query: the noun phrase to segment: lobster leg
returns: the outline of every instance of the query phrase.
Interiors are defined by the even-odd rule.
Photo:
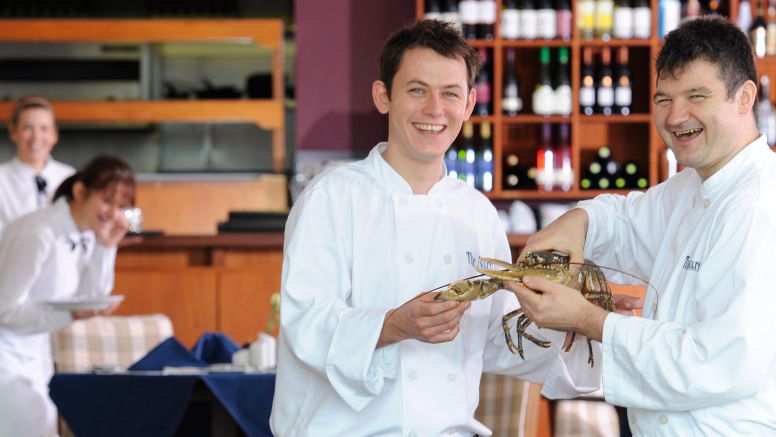
[[[506,343],[508,347],[513,354],[517,354],[519,353],[522,358],[523,355],[521,349],[516,348],[512,340],[510,332],[510,328],[508,324],[509,320],[510,320],[517,315],[523,312],[522,307],[515,310],[504,315],[502,319],[502,327],[504,331],[505,335]]]

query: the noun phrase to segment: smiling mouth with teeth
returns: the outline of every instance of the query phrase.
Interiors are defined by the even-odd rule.
[[[430,132],[435,133],[441,131],[444,127],[444,125],[438,124],[415,123],[414,122],[414,126],[418,129],[425,132]]]
[[[703,131],[703,129],[701,128],[692,128],[694,129],[689,129],[680,131],[676,131],[672,133],[679,138],[685,138],[693,136]]]

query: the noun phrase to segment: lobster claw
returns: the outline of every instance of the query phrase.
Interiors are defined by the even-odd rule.
[[[505,268],[502,270],[487,269],[475,266],[475,271],[493,278],[512,281],[521,282],[526,272],[524,268],[497,259],[481,257],[477,264],[481,266],[489,264]]]

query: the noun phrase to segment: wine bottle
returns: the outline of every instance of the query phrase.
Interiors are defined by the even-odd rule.
[[[438,0],[426,0],[426,7],[425,18],[428,19],[440,20],[442,17],[442,11],[439,4]]]
[[[597,188],[604,190],[608,189],[610,188],[612,184],[610,179],[611,178],[605,175],[602,175],[597,178],[596,182]]]
[[[762,0],[757,0],[757,14],[754,20],[753,20],[749,29],[749,34],[756,58],[762,58],[766,56],[767,42],[766,34],[767,35],[765,18],[764,17],[763,4]]]
[[[646,39],[651,37],[651,12],[648,0],[634,0],[633,7],[633,32],[635,38]]]
[[[582,76],[579,99],[581,112],[585,115],[591,115],[594,113],[596,101],[596,92],[594,78],[594,72],[592,62],[592,52],[590,47],[583,47],[583,63],[581,69]]]
[[[766,47],[766,51],[767,55],[776,55],[776,0],[768,0],[768,13],[766,30],[767,40]]]
[[[476,173],[475,164],[476,154],[474,140],[474,128],[472,122],[464,122],[462,129],[462,136],[463,140],[458,153],[458,160],[459,178],[472,187],[475,187],[475,171]]]
[[[491,124],[487,121],[480,124],[480,146],[478,150],[477,163],[477,188],[484,192],[489,192],[493,191],[494,166],[493,165],[493,149],[491,133]]]
[[[747,0],[740,0],[738,6],[738,12],[736,24],[745,34],[749,32],[751,26],[752,16],[752,12],[751,3]]]
[[[496,20],[497,12],[496,0],[479,0],[478,3],[478,21],[477,34],[479,39],[490,40],[494,39],[494,24]]]
[[[606,41],[611,40],[613,21],[614,4],[613,0],[596,0],[595,27],[595,36]]]
[[[462,25],[462,32],[466,39],[477,39],[477,25],[479,21],[479,7],[476,0],[463,0],[459,2],[459,12]]]
[[[776,144],[776,119],[774,119],[773,107],[770,98],[770,79],[766,74],[760,77],[760,86],[759,101],[757,111],[757,122],[758,130],[766,135],[767,142],[771,146]]]
[[[538,19],[536,10],[534,8],[533,0],[523,0],[522,7],[520,14],[520,24],[521,38],[529,40],[536,39],[538,36]]]
[[[589,40],[593,39],[595,34],[595,27],[596,5],[594,0],[579,0],[577,3],[578,12],[577,23],[577,27],[581,38]]]
[[[684,15],[685,19],[690,20],[699,17],[702,13],[702,7],[699,0],[687,0],[685,8]]]
[[[628,49],[625,45],[618,49],[618,68],[617,79],[614,93],[615,107],[615,112],[616,112],[622,115],[629,115],[631,111],[632,97],[632,91],[629,67],[628,66]]]
[[[519,93],[518,79],[515,66],[516,62],[516,52],[514,48],[508,48],[506,51],[507,58],[504,76],[504,86],[502,102],[502,110],[505,115],[513,116],[517,115],[522,108],[522,102]]]
[[[537,82],[532,97],[533,113],[541,115],[550,115],[554,112],[555,106],[554,102],[555,94],[552,86],[552,82],[550,74],[550,50],[547,46],[540,49],[540,64]]]
[[[474,111],[474,115],[485,116],[490,115],[491,111],[490,107],[491,103],[491,88],[489,68],[490,68],[487,49],[481,46],[478,50],[478,55],[480,59],[482,67],[476,79],[475,85],[476,93],[476,101]]]
[[[569,51],[568,47],[561,47],[558,52],[558,63],[556,84],[554,92],[554,114],[569,116],[572,111],[572,93],[571,84],[569,78]]]
[[[598,112],[604,115],[611,115],[613,111],[614,99],[614,93],[611,64],[611,52],[609,47],[604,47],[601,51],[601,63],[599,64],[596,97]]]
[[[634,34],[633,11],[629,0],[617,0],[614,5],[613,26],[612,33],[614,38],[623,39],[628,39],[632,38]]]
[[[506,0],[501,15],[501,21],[500,28],[501,34],[504,39],[513,40],[520,38],[520,30],[519,26],[520,22],[520,12],[517,7],[517,0]]]
[[[580,188],[584,190],[592,189],[593,187],[593,178],[589,173],[585,173],[580,180]]]
[[[566,41],[570,40],[571,36],[571,31],[572,13],[569,0],[557,0],[556,5],[557,5],[556,14],[556,22],[557,37]]]
[[[537,4],[537,15],[538,37],[545,39],[553,39],[557,37],[557,31],[556,12],[553,8],[550,0],[539,0]]]
[[[556,182],[555,186],[563,191],[570,191],[573,185],[573,181],[574,177],[572,167],[571,158],[570,135],[570,126],[567,122],[559,125],[558,143],[554,155],[555,159],[555,163],[554,167],[557,173]]]
[[[460,31],[462,31],[462,24],[459,12],[458,4],[458,0],[445,0],[445,6],[442,12],[442,20],[451,23],[454,27]]]
[[[555,186],[555,180],[556,174],[554,166],[554,153],[552,145],[552,125],[549,123],[543,123],[541,127],[541,140],[537,152],[537,185],[540,191],[553,191]]]
[[[447,175],[453,178],[458,178],[458,145],[454,142],[449,148],[445,155],[445,164],[447,171]]]
[[[660,14],[661,31],[659,35],[662,39],[670,32],[679,26],[681,19],[682,6],[680,0],[659,0]]]

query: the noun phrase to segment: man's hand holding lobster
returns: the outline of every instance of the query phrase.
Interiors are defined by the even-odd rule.
[[[377,348],[406,339],[413,339],[430,343],[441,343],[453,340],[458,334],[460,327],[460,321],[466,310],[470,307],[470,302],[445,301],[441,302],[434,299],[437,293],[429,292],[421,294],[397,308],[389,311],[386,315],[380,337],[377,344]]]

